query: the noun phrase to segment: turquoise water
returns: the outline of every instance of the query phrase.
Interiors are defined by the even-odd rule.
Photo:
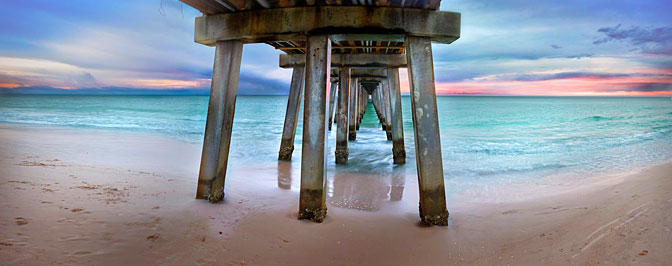
[[[458,190],[470,185],[516,182],[558,174],[569,174],[579,177],[603,173],[615,173],[652,165],[672,160],[672,100],[667,98],[520,97],[438,97],[440,131],[446,182],[449,190]],[[156,133],[200,145],[202,141],[208,100],[207,96],[98,96],[76,95],[0,95],[0,122],[107,129]],[[266,163],[271,165],[276,162],[287,100],[287,96],[238,96],[231,148],[231,163]],[[344,168],[334,166],[335,129],[330,133],[329,170],[342,169],[382,172],[393,171],[391,148],[370,104],[355,143],[350,143],[350,163]],[[400,168],[410,173],[415,171],[415,159],[409,97],[402,97],[405,141],[409,164]],[[293,162],[298,164],[301,153],[301,121],[299,121]]]

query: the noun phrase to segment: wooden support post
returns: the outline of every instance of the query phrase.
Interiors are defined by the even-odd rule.
[[[327,105],[329,96],[327,92],[330,82],[331,41],[329,35],[315,35],[307,37],[304,113],[302,149],[301,182],[299,210],[298,219],[309,219],[316,222],[322,222],[327,212],[327,207],[325,202],[327,181],[326,175],[327,125]]]
[[[383,112],[385,113],[385,129],[388,142],[392,140],[391,125],[391,109],[390,88],[389,79],[387,78],[383,80],[382,84],[383,102],[384,108]]]
[[[278,160],[291,160],[294,148],[295,135],[299,112],[301,97],[304,85],[304,66],[296,66],[293,70],[292,78],[290,86],[290,91],[288,96],[288,100],[284,124]]]
[[[336,83],[332,83],[330,87],[330,97],[329,112],[328,129],[331,130],[333,122],[334,110],[334,104],[336,97],[337,85]]]
[[[351,69],[343,67],[344,68],[339,68],[339,79],[338,100],[338,112],[336,117],[337,121],[337,135],[335,157],[336,164],[346,164],[349,156],[348,145],[349,112],[350,79]]]
[[[431,39],[426,37],[407,36],[406,39],[408,68],[413,118],[416,157],[420,196],[420,216],[423,224],[448,226],[448,212],[446,206],[443,170],[437,108],[436,101],[431,43]]]
[[[355,78],[351,80],[350,87],[350,92],[349,117],[349,122],[348,139],[351,141],[356,141],[356,136],[357,131],[356,122],[357,119],[356,114],[357,99],[358,85],[358,80]]]
[[[390,87],[391,111],[393,151],[393,158],[394,164],[405,164],[406,155],[404,146],[403,123],[399,78],[399,68],[392,68],[388,70],[388,76]]]
[[[203,146],[198,183],[196,197],[198,199],[206,199],[214,203],[222,200],[224,196],[224,189],[231,135],[239,77],[243,45],[240,40],[216,42],[216,46],[209,102]]]

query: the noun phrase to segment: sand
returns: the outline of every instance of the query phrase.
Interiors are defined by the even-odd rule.
[[[590,177],[572,182],[549,180],[484,189],[473,189],[449,198],[450,227],[420,227],[417,211],[417,181],[414,176],[379,176],[339,170],[331,175],[328,218],[321,224],[297,220],[299,162],[250,165],[229,165],[225,202],[216,204],[194,199],[201,147],[157,135],[100,130],[0,124],[0,264],[5,264],[187,265],[593,265],[669,265],[672,255],[672,163],[615,175]]]

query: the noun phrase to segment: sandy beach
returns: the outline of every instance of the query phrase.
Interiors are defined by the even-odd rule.
[[[615,175],[588,177],[570,183],[553,179],[493,188],[469,190],[449,198],[450,223],[449,227],[424,227],[419,225],[417,180],[415,176],[379,176],[340,169],[330,175],[330,194],[327,219],[321,224],[297,220],[299,171],[299,162],[252,165],[229,164],[225,200],[217,205],[194,199],[201,146],[153,134],[102,130],[0,124],[0,264],[173,265],[559,265],[666,265],[672,257],[672,163]]]

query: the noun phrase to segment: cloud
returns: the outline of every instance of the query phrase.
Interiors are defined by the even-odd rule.
[[[6,88],[0,87],[0,94],[86,94],[109,95],[187,95],[208,95],[210,90],[204,89],[156,89],[136,88],[114,87],[89,88],[69,89],[65,89],[46,86],[22,86],[24,87]]]
[[[509,82],[510,87],[490,85],[490,88],[503,88],[502,93],[516,93],[515,86],[525,83],[578,79],[614,80],[626,74],[646,73],[635,69],[647,68],[672,69],[671,50],[667,38],[671,24],[667,0],[632,1],[617,0],[568,0],[563,2],[512,0],[456,0],[443,4],[441,10],[462,12],[462,37],[451,45],[433,44],[436,82],[464,86],[460,93],[474,93],[470,84],[484,82]],[[55,2],[46,0],[23,0],[4,3],[0,13],[0,70],[0,87],[45,87],[98,89],[119,88],[190,90],[207,90],[210,86],[214,48],[193,43],[194,17],[201,15],[198,11],[176,0],[134,1],[130,0],[104,1],[75,0]],[[245,44],[239,82],[239,94],[285,94],[288,90],[292,70],[278,69],[277,55],[282,53],[266,44]],[[620,23],[627,25],[652,25],[647,28],[603,27]],[[20,67],[8,66],[7,58],[26,60]],[[597,28],[601,43],[593,46]]]
[[[287,94],[289,90],[289,85],[282,81],[252,74],[241,72],[239,79],[239,86],[238,94],[261,94],[282,95]]]
[[[567,56],[567,58],[578,59],[586,58],[594,56],[592,55],[594,54],[582,53],[584,54],[571,55]]]
[[[502,75],[498,76],[498,80],[517,81],[540,81],[564,79],[575,79],[579,78],[586,79],[609,79],[613,78],[636,77],[640,77],[664,79],[668,79],[672,80],[672,74],[648,73],[604,73],[582,72],[561,72],[559,73],[538,74],[534,73]]]
[[[672,83],[647,83],[643,84],[632,84],[631,87],[627,89],[627,91],[644,92],[658,92],[665,91],[672,92]]]
[[[658,27],[660,28],[647,29],[636,26],[626,29],[621,29],[621,23],[616,26],[599,28],[597,32],[607,36],[596,40],[592,43],[597,45],[613,41],[628,41],[633,45],[637,46],[643,53],[652,54],[672,55],[672,27]]]

